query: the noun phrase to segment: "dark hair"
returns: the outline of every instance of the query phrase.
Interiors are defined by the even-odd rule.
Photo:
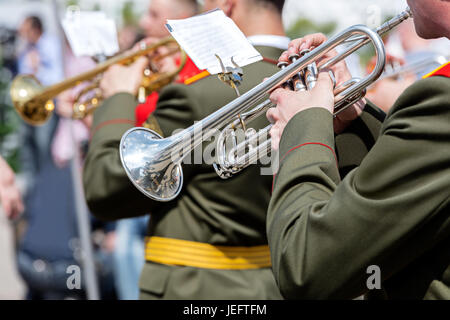
[[[43,33],[43,26],[42,22],[40,18],[36,16],[30,16],[25,20],[29,21],[30,24],[32,29],[39,31],[39,33]]]
[[[277,10],[280,14],[282,13],[285,2],[285,0],[251,0],[253,1],[259,5],[264,6],[271,7]]]

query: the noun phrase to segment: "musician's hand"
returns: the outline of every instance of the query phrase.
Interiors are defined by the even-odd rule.
[[[324,34],[316,33],[291,41],[287,50],[280,56],[279,61],[288,62],[289,64],[289,56],[293,54],[297,54],[306,49],[312,50],[327,41],[327,37]],[[363,99],[339,113],[334,122],[334,128],[336,133],[340,133],[355,119],[360,116],[364,108],[366,101]],[[337,63],[330,68],[332,70],[336,80],[336,88],[352,78],[345,61],[343,59],[341,62]],[[339,53],[335,50],[330,50],[320,59],[316,63],[329,60]]]
[[[280,88],[276,90],[270,95],[270,100],[277,106],[268,110],[267,115],[268,120],[274,124],[270,132],[272,140],[272,147],[274,150],[278,150],[280,140],[286,125],[297,113],[312,108],[323,108],[332,113],[334,109],[334,103],[333,84],[328,74],[324,72],[320,72],[317,83],[313,90],[302,92],[296,92]]]
[[[24,207],[19,189],[15,183],[15,177],[13,172],[5,161],[0,157],[0,204],[5,212],[8,218],[13,219],[15,218],[24,211]]]
[[[74,94],[73,88],[69,90],[67,90],[60,94],[57,98],[56,111],[58,115],[64,118],[71,118],[73,114],[73,108],[75,101],[76,97]]]
[[[313,50],[328,40],[324,34],[316,33],[291,41],[288,47],[288,50],[286,51],[280,56],[279,61],[288,62],[289,64],[289,56],[293,54],[299,54],[302,50],[307,49]],[[351,79],[352,77],[344,60],[331,67],[331,71],[332,70],[336,79],[337,86]],[[334,57],[338,54],[336,50],[330,50],[319,60],[316,62],[318,63],[324,60],[326,61]]]
[[[140,57],[132,64],[128,66],[115,65],[109,68],[104,74],[100,83],[100,89],[102,90],[103,96],[105,99],[110,97],[118,93],[129,93],[136,96],[141,84],[144,73],[145,68],[147,67],[149,62],[147,58],[143,57]]]

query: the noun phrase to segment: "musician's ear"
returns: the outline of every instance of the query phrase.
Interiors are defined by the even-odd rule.
[[[232,17],[235,8],[236,2],[240,0],[221,0],[222,4],[221,7],[224,12],[228,17]]]

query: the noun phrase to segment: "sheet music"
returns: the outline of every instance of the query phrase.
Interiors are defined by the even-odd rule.
[[[62,23],[62,25],[70,45],[75,56],[94,56],[98,55],[111,56],[119,51],[116,26],[114,20],[107,18],[105,14],[101,12],[75,11],[68,11]]]
[[[226,16],[222,10],[215,10],[208,13],[185,19],[179,20],[168,20],[166,26],[172,35],[193,61],[199,69],[206,69],[212,74],[216,74],[222,72],[219,62],[215,55],[219,55],[224,63],[225,67],[229,66],[232,67],[231,58],[241,67],[262,60],[262,56],[250,43],[242,32],[231,19]]]

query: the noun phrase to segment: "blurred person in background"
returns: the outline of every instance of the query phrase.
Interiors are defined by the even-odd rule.
[[[149,216],[119,220],[117,223],[117,235],[115,251],[116,275],[115,279],[119,298],[122,300],[135,300],[139,298],[139,289],[138,284],[140,274],[145,262],[144,255],[144,240]],[[144,33],[147,38],[145,42],[149,44],[154,43],[170,35],[165,26],[167,19],[183,19],[195,15],[198,11],[198,5],[196,0],[152,0],[147,11],[141,19],[139,24]],[[158,97],[158,93],[154,92],[147,99],[146,103],[142,104],[136,108],[136,125],[142,125],[148,117],[149,114],[155,110]],[[189,60],[181,74],[180,80],[184,81],[200,71],[195,66],[192,61]],[[167,68],[177,68],[173,64],[173,57],[164,60],[168,64]],[[131,30],[125,29],[119,35],[128,35],[128,39],[133,37],[129,34]],[[175,63],[180,63],[180,57]],[[121,42],[126,43],[126,39]]]
[[[19,147],[18,140],[17,125],[8,94],[8,89],[13,77],[17,72],[16,59],[16,44],[17,30],[2,26],[0,26],[0,258],[0,300],[7,299],[23,299],[25,287],[21,280],[17,270],[15,238],[15,229],[18,225],[15,223],[23,210],[22,192],[23,194],[21,179],[16,177],[13,171],[18,166],[16,155]],[[12,163],[7,163],[9,158]]]
[[[193,16],[199,12],[200,8],[196,0],[152,0],[147,11],[141,19],[139,24],[146,37],[145,42],[150,45],[171,35],[165,25],[168,19],[184,19]],[[158,93],[154,91],[147,99],[146,103],[139,105],[136,109],[136,119],[137,125],[143,125],[151,113],[156,109],[156,105],[158,98]],[[201,72],[195,65],[188,57],[186,63],[175,82],[181,83]],[[181,63],[181,55],[168,57],[159,62],[158,69],[172,70]],[[165,50],[163,48],[159,50]]]
[[[367,98],[382,109],[387,113],[404,90],[427,74],[435,69],[448,59],[450,55],[449,39],[429,40],[419,37],[415,31],[414,22],[411,20],[405,22],[400,25],[387,40],[386,49],[388,55],[386,75],[387,74],[408,66],[419,65],[421,66],[404,72],[394,77],[389,77],[377,81],[373,87],[368,91]]]
[[[125,51],[130,49],[138,42],[144,38],[144,36],[138,28],[132,25],[127,25],[125,26],[119,30],[118,35],[118,41],[119,47],[121,51]]]
[[[38,16],[28,16],[23,22],[19,28],[20,41],[18,51],[18,72],[21,74],[32,74],[36,76],[43,85],[49,85],[59,81],[64,77],[62,66],[62,56],[61,47],[57,38],[45,33],[42,21]]]
[[[51,152],[54,163],[61,169],[67,168],[72,160],[76,160],[75,164],[82,164],[89,143],[92,115],[87,115],[84,119],[78,120],[72,119],[74,102],[77,97],[80,93],[88,84],[84,83],[64,92],[57,97],[56,112],[59,116],[58,125],[51,146]],[[91,233],[93,244],[96,266],[96,270],[99,280],[101,297],[108,300],[116,298],[116,288],[114,276],[115,272],[115,267],[113,257],[116,244],[116,223],[103,223],[91,216]],[[75,56],[67,41],[65,41],[64,54],[64,59],[65,63],[64,67],[66,78],[73,77],[96,67],[96,63],[91,58],[86,56],[80,57]],[[77,154],[80,159],[73,159]]]
[[[94,237],[104,239],[106,246],[95,246],[99,248],[108,248],[114,252],[114,263],[115,283],[117,290],[118,298],[122,300],[137,300],[139,295],[138,281],[144,262],[144,239],[149,216],[143,217],[135,218],[118,221],[116,225],[116,232],[109,232],[103,237]],[[141,19],[139,25],[146,37],[145,42],[148,46],[170,35],[165,25],[167,19],[181,19],[189,17],[198,12],[198,5],[196,0],[152,0],[148,9]],[[62,165],[68,161],[73,154],[68,134],[69,130],[63,128],[64,126],[60,124],[52,148],[53,155],[58,164]],[[73,90],[62,93],[58,98],[57,113],[66,119],[71,117],[76,96],[83,86],[79,86]],[[118,35],[120,50],[126,51],[143,37],[137,29],[131,26],[126,26],[119,31]],[[147,99],[146,103],[139,105],[136,109],[136,125],[143,125],[149,114],[155,110],[158,97],[158,93],[154,92]],[[69,54],[66,58],[68,68],[76,72],[66,71],[66,76],[73,76],[77,73],[88,70],[96,65],[89,66],[88,61],[84,58],[76,58]],[[180,75],[178,81],[183,81],[199,72],[198,68],[189,59]],[[173,70],[181,61],[181,57],[171,57],[164,59],[158,67]],[[80,127],[78,133],[74,132],[73,136],[78,141],[85,138],[84,130],[90,130],[91,115],[83,120],[84,129]],[[81,122],[73,122],[73,126],[78,127]],[[68,122],[72,120],[68,119],[61,121]],[[136,49],[140,46],[136,45]]]
[[[77,230],[75,215],[74,198],[71,172],[69,167],[58,167],[52,157],[51,148],[59,117],[56,113],[48,122],[41,126],[32,126],[24,123],[22,136],[21,161],[22,173],[27,181],[26,206],[24,217],[26,227],[23,235],[19,241],[18,263],[19,271],[28,287],[27,299],[51,299],[82,298],[84,294],[80,291],[69,291],[66,284],[67,278],[67,266],[79,264],[75,256],[78,249]],[[30,16],[24,20],[19,29],[20,39],[18,54],[18,73],[23,74],[33,74],[45,86],[51,85],[62,80],[64,76],[62,53],[61,45],[57,38],[45,33],[41,19],[36,16]]]
[[[57,38],[44,32],[44,27],[40,18],[36,16],[28,16],[22,23],[19,28],[19,39],[17,47],[17,70],[19,74],[28,74],[33,75],[45,86],[51,85],[60,81],[64,78],[62,51],[60,44]],[[57,119],[53,116],[47,123],[42,126],[36,127],[25,124],[22,131],[24,147],[21,153],[22,157],[22,170],[27,182],[27,189],[28,193],[32,189],[35,182],[35,177],[49,149],[51,138],[56,127]]]

